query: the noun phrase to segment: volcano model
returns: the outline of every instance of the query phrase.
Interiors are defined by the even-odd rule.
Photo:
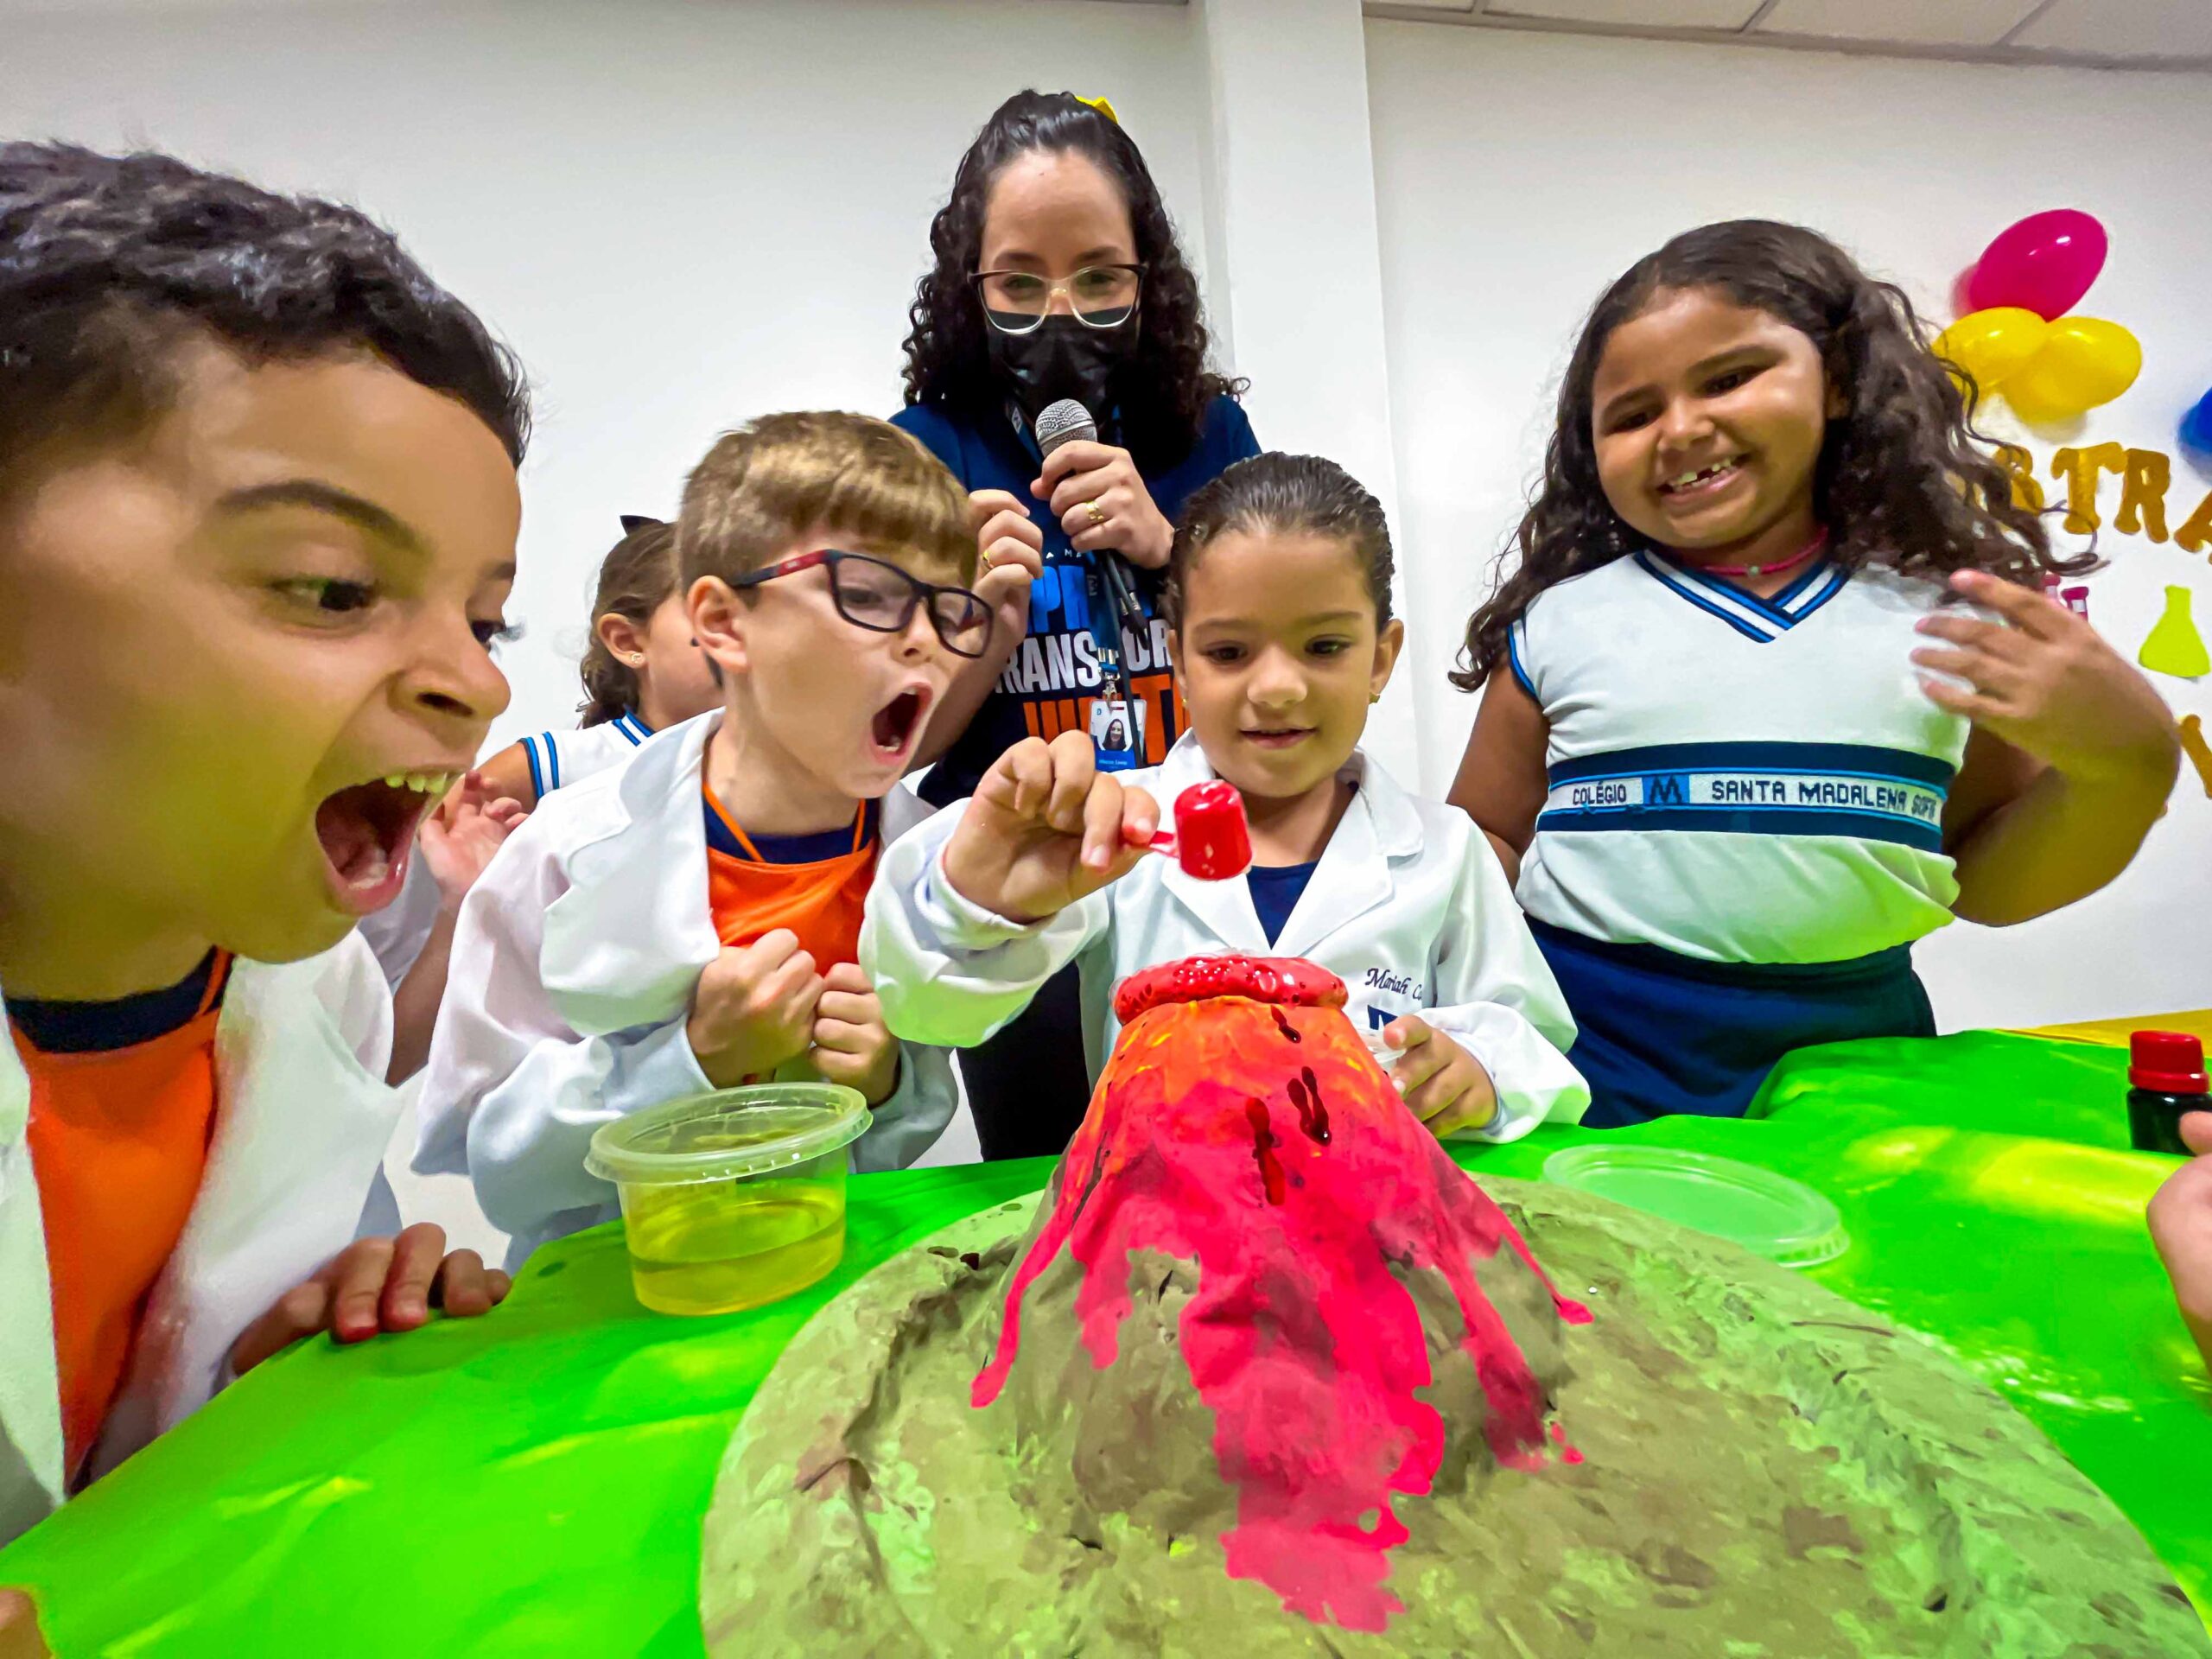
[[[870,1274],[812,1321],[761,1389],[730,1446],[708,1525],[702,1605],[714,1654],[1490,1654],[1517,1656],[2212,1655],[2193,1613],[2123,1518],[2021,1419],[1911,1337],[1747,1254],[1575,1193],[1467,1178],[1406,1109],[1342,1012],[1343,986],[1310,963],[1217,957],[1135,976],[1116,998],[1124,1028],[1084,1122],[1043,1197],[968,1219]],[[1548,1281],[1529,1243],[1597,1316]]]

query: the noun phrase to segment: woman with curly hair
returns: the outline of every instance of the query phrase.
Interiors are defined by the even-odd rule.
[[[1183,725],[1157,602],[1175,517],[1192,493],[1260,448],[1236,399],[1243,386],[1211,370],[1198,292],[1145,160],[1103,101],[1025,90],[996,109],[958,164],[950,200],[931,226],[934,264],[918,287],[906,349],[906,407],[893,421],[925,443],[969,490],[982,556],[978,587],[998,617],[991,651],[952,685],[931,720],[921,757],[936,763],[921,792],[939,805],[965,798],[1002,752],[1027,738],[1048,740],[1070,728],[1099,734],[1098,766],[1116,771],[1160,764]],[[1073,971],[1047,986],[1022,1016],[962,1063],[986,1157],[1058,1154],[1079,1121],[1088,1093]],[[1098,433],[1042,451],[1034,427],[1047,408],[1065,399],[1082,405]]]
[[[1515,538],[1520,562],[1470,621],[1460,688],[1488,687],[1452,793],[1497,845],[1580,1028],[1572,1056],[1593,1089],[1586,1124],[1623,1124],[1670,1112],[1741,1115],[1776,1061],[1798,1046],[1934,1031],[1910,945],[1955,915],[1993,925],[2027,920],[2094,893],[2126,867],[2161,810],[2178,766],[2174,722],[2154,690],[2083,623],[2043,597],[2043,574],[2088,569],[2089,558],[2061,559],[1970,426],[1974,386],[1928,352],[1909,301],[1815,232],[1761,220],[1693,230],[1637,264],[1598,301],[1567,368],[1541,483]]]

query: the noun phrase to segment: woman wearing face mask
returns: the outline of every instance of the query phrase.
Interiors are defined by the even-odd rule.
[[[931,226],[934,267],[918,286],[906,348],[906,407],[893,421],[924,442],[969,488],[982,556],[977,587],[998,617],[991,650],[952,684],[931,721],[919,756],[936,764],[920,791],[938,805],[964,798],[1003,751],[1025,737],[1091,731],[1102,770],[1158,765],[1183,728],[1156,603],[1175,518],[1192,493],[1260,448],[1236,398],[1243,387],[1210,370],[1198,293],[1144,159],[1103,101],[1028,91],[1006,100],[961,159],[950,200]],[[1076,982],[1071,972],[1044,988],[1020,1019],[961,1061],[983,1151],[990,1158],[1058,1154],[1079,1122],[1087,1096]],[[1091,416],[1099,435],[1041,452],[1033,427],[1048,406],[1071,398]]]

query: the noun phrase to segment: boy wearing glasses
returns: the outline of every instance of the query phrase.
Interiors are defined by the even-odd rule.
[[[969,588],[977,553],[963,491],[919,443],[882,422],[850,414],[772,415],[723,436],[690,476],[677,537],[694,634],[722,674],[724,708],[648,739],[626,765],[549,797],[501,850],[464,904],[423,1090],[418,1170],[468,1173],[486,1216],[514,1237],[508,1261],[518,1265],[537,1244],[615,1216],[614,1191],[582,1167],[591,1135],[601,1122],[684,1094],[774,1077],[819,1077],[859,1089],[875,1113],[874,1127],[855,1147],[857,1167],[901,1166],[932,1144],[956,1104],[947,1055],[892,1039],[855,955],[863,905],[880,849],[929,810],[897,786],[950,680],[990,642],[990,611]]]

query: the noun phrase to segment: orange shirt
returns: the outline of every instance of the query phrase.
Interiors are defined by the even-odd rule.
[[[851,830],[804,836],[752,838],[729,817],[710,790],[702,785],[707,820],[709,903],[718,937],[724,945],[747,944],[779,928],[792,931],[821,970],[834,963],[855,962],[864,906],[880,849],[875,802],[862,803]]]
[[[106,1004],[23,1003],[10,1007],[15,1040],[29,1079],[29,1143],[41,1199],[48,1259],[68,1479],[74,1484],[123,1380],[150,1291],[182,1234],[205,1173],[214,1118],[214,1038],[229,959],[218,952],[178,987]]]

